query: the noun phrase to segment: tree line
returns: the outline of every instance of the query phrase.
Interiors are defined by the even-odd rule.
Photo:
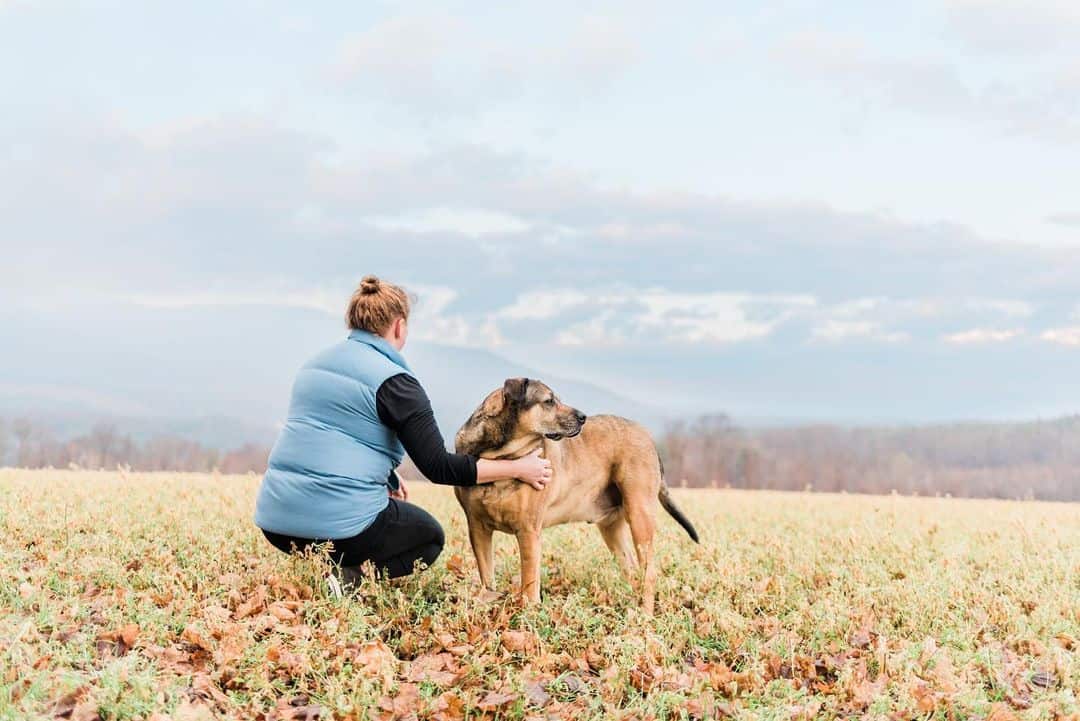
[[[112,423],[97,423],[86,433],[60,438],[46,425],[27,418],[10,420],[0,419],[0,467],[5,465],[28,468],[63,468],[112,469],[122,466],[138,471],[194,471],[207,472],[216,470],[226,473],[261,472],[265,470],[269,448],[252,442],[230,450],[220,450],[183,437],[160,435],[141,440],[122,432]]]
[[[974,423],[887,427],[850,427],[819,425],[766,428],[741,427],[725,415],[707,415],[695,419],[671,422],[655,436],[670,486],[874,493],[891,493],[1080,501],[1080,416],[1026,423]],[[60,438],[44,424],[24,418],[0,421],[0,466],[107,469],[123,466],[137,471],[264,472],[270,447],[252,442],[229,450],[220,450],[183,437],[163,435],[138,440],[109,423],[99,423],[85,433]],[[409,479],[421,476],[407,459],[402,474]]]
[[[1080,416],[1024,423],[964,423],[918,426],[878,427],[848,427],[821,425],[767,428],[739,428],[726,415],[708,415],[692,421],[671,422],[657,438],[669,485],[679,486],[873,493],[889,493],[1031,499],[1080,501]]]

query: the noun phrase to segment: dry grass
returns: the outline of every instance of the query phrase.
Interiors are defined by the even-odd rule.
[[[317,560],[287,558],[266,544],[249,522],[257,477],[0,470],[0,720],[59,715],[78,719],[219,718],[641,718],[772,718],[858,716],[905,718],[1058,718],[1076,714],[1080,671],[1080,505],[715,491],[678,491],[677,498],[702,533],[703,545],[695,547],[668,518],[661,524],[658,616],[644,619],[595,530],[584,525],[553,529],[545,535],[544,604],[528,611],[478,592],[459,508],[448,490],[414,483],[414,497],[447,525],[448,547],[436,567],[401,584],[365,586],[356,600],[330,598]],[[509,590],[517,567],[513,540],[498,536],[499,586]]]

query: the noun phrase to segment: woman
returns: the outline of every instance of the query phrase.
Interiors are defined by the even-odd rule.
[[[551,463],[535,454],[516,460],[489,460],[447,452],[427,396],[400,353],[408,336],[409,298],[402,288],[367,275],[352,296],[346,314],[349,336],[313,358],[301,368],[294,383],[288,418],[272,450],[256,503],[255,521],[271,544],[288,553],[332,540],[331,558],[340,566],[345,580],[356,580],[361,565],[370,560],[379,574],[393,578],[411,574],[417,562],[430,566],[443,549],[444,533],[438,522],[426,511],[406,501],[409,491],[394,471],[406,451],[422,473],[434,483],[467,486],[513,476],[541,490],[551,478]]]

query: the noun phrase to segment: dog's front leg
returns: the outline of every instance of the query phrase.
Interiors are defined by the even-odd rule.
[[[516,532],[521,562],[521,597],[524,605],[539,603],[541,599],[540,586],[541,542],[541,533],[539,528],[526,528]]]
[[[469,518],[468,525],[470,540],[477,563],[481,583],[486,589],[495,590],[495,582],[493,544],[493,530],[482,521]]]

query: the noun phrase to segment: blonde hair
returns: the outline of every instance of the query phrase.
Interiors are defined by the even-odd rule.
[[[378,335],[383,335],[398,317],[408,319],[411,307],[410,298],[404,289],[394,284],[383,281],[372,274],[363,278],[351,297],[345,313],[346,324],[349,328],[362,330]]]

